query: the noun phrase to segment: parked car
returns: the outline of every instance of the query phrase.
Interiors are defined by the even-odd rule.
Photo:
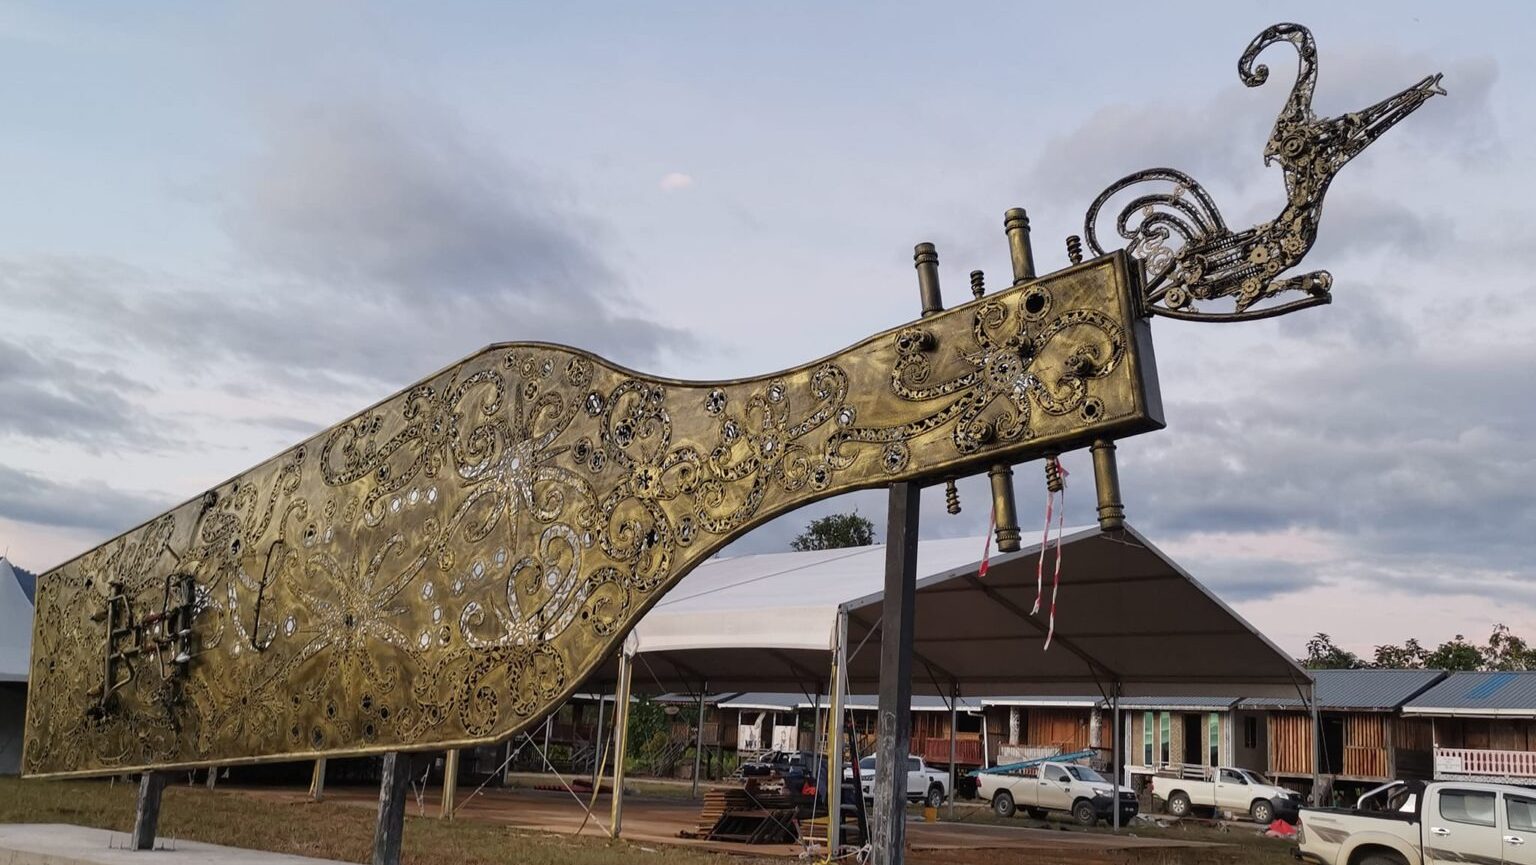
[[[806,751],[790,751],[772,750],[754,760],[742,763],[739,768],[742,777],[760,777],[774,775],[783,776],[793,767],[802,767],[810,765],[816,760],[816,755]]]
[[[930,768],[922,758],[912,755],[907,758],[907,798],[911,801],[922,801],[931,806],[937,807],[943,803],[949,794],[949,771]],[[861,759],[858,764],[861,788],[865,799],[872,800],[875,780],[876,760],[874,756],[868,756]],[[844,770],[844,779],[851,779],[854,771],[849,767]]]
[[[1191,766],[1174,773],[1160,773],[1152,778],[1153,795],[1165,800],[1167,812],[1178,817],[1187,816],[1193,807],[1205,807],[1247,814],[1255,821],[1266,825],[1278,818],[1295,824],[1301,804],[1300,794],[1276,785],[1260,774],[1249,770],[1229,767],[1195,767]]]
[[[1450,862],[1501,863],[1508,865],[1536,865],[1536,789],[1473,782],[1395,782],[1363,796],[1355,808],[1301,808],[1298,858],[1313,865],[1437,865]]]
[[[981,772],[977,774],[977,795],[988,802],[999,816],[1012,817],[1021,808],[1032,817],[1043,818],[1052,812],[1066,812],[1080,825],[1091,826],[1102,820],[1113,820],[1115,802],[1113,785],[1091,768],[1069,763],[1047,762],[1010,774]],[[1121,824],[1128,823],[1140,810],[1135,792],[1122,788],[1119,800]]]

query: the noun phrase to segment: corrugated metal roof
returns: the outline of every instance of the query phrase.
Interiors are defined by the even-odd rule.
[[[1512,672],[1456,672],[1409,702],[1404,708],[1405,714],[1461,714],[1465,715],[1524,714],[1536,717],[1536,671]]]
[[[1445,671],[1427,670],[1362,669],[1358,670],[1311,670],[1315,680],[1318,706],[1324,710],[1344,710],[1387,711],[1400,707],[1446,676]],[[1299,696],[1295,698],[1273,699],[1245,699],[1238,704],[1238,708],[1303,708],[1305,704]]]
[[[1226,696],[1216,697],[1201,697],[1124,698],[1120,700],[1120,708],[1127,710],[1167,710],[1171,711],[1188,710],[1214,710],[1221,711],[1230,710],[1239,698],[1234,696]]]

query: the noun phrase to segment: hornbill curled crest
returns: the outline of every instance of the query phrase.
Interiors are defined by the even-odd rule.
[[[1243,84],[1253,88],[1268,81],[1269,67],[1253,64],[1260,53],[1277,42],[1290,42],[1298,51],[1299,73],[1263,153],[1266,165],[1277,160],[1283,169],[1287,195],[1286,207],[1273,220],[1239,232],[1230,231],[1208,193],[1188,175],[1171,168],[1148,169],[1123,178],[1101,193],[1086,213],[1086,241],[1096,254],[1104,254],[1095,232],[1100,210],[1115,194],[1145,184],[1172,183],[1175,189],[1144,194],[1126,204],[1115,224],[1131,255],[1144,261],[1148,309],[1161,315],[1194,320],[1240,320],[1266,317],[1329,302],[1332,277],[1324,270],[1283,278],[1281,274],[1300,263],[1315,242],[1324,195],[1336,172],[1378,137],[1435,95],[1444,95],[1439,74],[1428,76],[1413,86],[1362,110],[1319,120],[1311,107],[1317,76],[1317,49],[1311,32],[1298,24],[1277,24],[1257,36],[1242,55],[1237,67]],[[1236,301],[1232,312],[1200,312],[1193,303],[1230,297]],[[1271,306],[1255,307],[1255,303],[1295,291],[1305,296]]]

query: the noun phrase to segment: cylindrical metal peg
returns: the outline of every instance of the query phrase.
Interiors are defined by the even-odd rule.
[[[1082,244],[1081,237],[1077,235],[1071,235],[1066,239],[1066,243],[1069,260],[1072,264],[1080,264],[1083,259]]]
[[[1099,439],[1094,442],[1091,448],[1097,498],[1097,512],[1101,530],[1108,531],[1124,529],[1125,524],[1124,511],[1119,484],[1115,443],[1107,439]]]
[[[918,273],[919,287],[922,305],[922,316],[926,317],[944,311],[938,273],[938,258],[935,246],[931,243],[924,242],[916,245],[914,253],[914,262]]]
[[[1015,284],[1034,279],[1036,274],[1030,237],[1030,224],[1026,211],[1021,208],[1013,208],[1006,211],[1004,226],[1008,241]]]
[[[997,545],[1000,552],[1015,552],[1020,549],[1021,533],[1018,525],[1017,512],[1013,487],[1013,472],[1011,466],[1003,463],[992,467],[989,471],[989,477],[994,503]]]
[[[979,299],[985,294],[984,276],[984,272],[980,270],[975,270],[970,273],[970,289],[973,297]]]
[[[946,480],[945,489],[946,506],[947,512],[951,515],[957,515],[961,513],[961,506],[955,479],[951,478]]]

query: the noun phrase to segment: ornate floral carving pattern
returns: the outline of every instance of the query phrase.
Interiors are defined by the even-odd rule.
[[[1137,355],[1132,291],[1123,256],[1113,256],[875,337],[827,360],[769,377],[710,385],[647,379],[573,350],[543,345],[507,345],[486,350],[44,577],[41,582],[26,771],[33,774],[68,774],[491,741],[533,724],[609,654],[641,613],[685,573],[738,534],[792,508],[829,494],[1059,449],[1093,435],[1126,434],[1160,426]],[[139,638],[149,640],[173,579],[193,579],[195,652],[183,675],[143,654],[123,662],[135,675],[93,717],[89,692],[101,685],[102,611],[111,583],[130,598]]]

